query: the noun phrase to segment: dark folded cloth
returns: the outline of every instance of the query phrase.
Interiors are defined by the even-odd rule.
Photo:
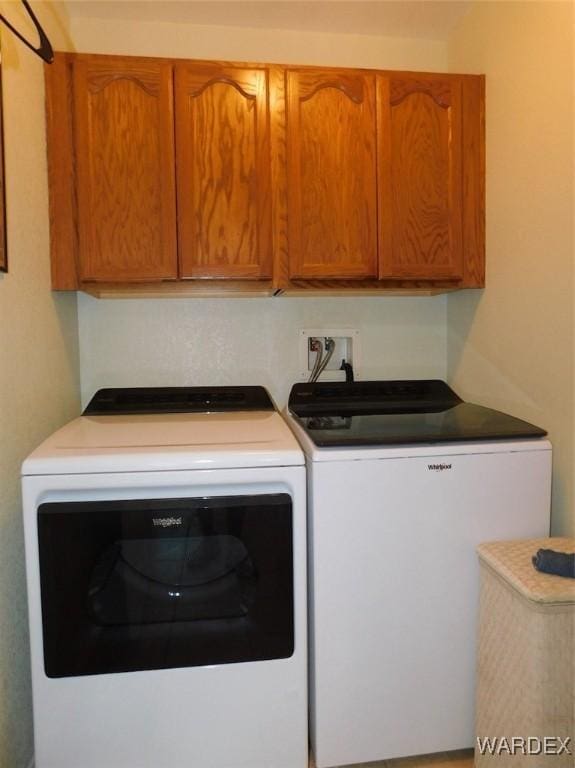
[[[539,571],[549,574],[566,577],[575,578],[575,553],[569,554],[547,549],[539,549],[536,554],[532,559],[534,567]]]

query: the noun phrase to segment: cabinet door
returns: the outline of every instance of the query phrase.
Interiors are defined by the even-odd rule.
[[[176,66],[176,128],[178,207],[178,237],[180,257],[180,273],[182,277],[253,278],[271,277],[272,267],[268,79],[267,70],[191,63]]]
[[[458,279],[462,277],[462,229],[461,82],[456,78],[448,78],[435,75],[378,76],[379,204],[380,278]]]
[[[377,221],[375,76],[351,71],[305,69],[287,71],[288,240],[290,276],[294,278],[361,278],[377,276]]]
[[[177,277],[176,213],[173,124],[172,69],[170,64],[147,60],[134,60],[111,57],[78,57],[74,64],[75,131],[79,233],[79,279],[89,281],[143,281]]]

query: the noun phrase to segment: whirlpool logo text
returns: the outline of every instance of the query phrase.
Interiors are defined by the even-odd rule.
[[[428,464],[428,470],[433,471],[439,471],[439,472],[452,469],[452,464],[438,463],[440,464]]]
[[[165,528],[167,527],[182,526],[182,517],[163,517],[161,518],[152,518],[153,525],[157,527],[161,527]]]

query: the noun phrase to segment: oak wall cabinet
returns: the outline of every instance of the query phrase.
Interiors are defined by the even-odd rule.
[[[484,285],[484,78],[478,76],[211,62],[57,53],[54,64],[46,68],[47,119],[51,236],[52,284],[55,290],[82,290],[101,296],[434,293]]]
[[[273,264],[270,190],[269,101],[267,69],[129,57],[57,54],[54,64],[46,68],[53,288],[82,289],[97,295],[180,295],[184,289],[206,293],[224,290],[271,293]]]

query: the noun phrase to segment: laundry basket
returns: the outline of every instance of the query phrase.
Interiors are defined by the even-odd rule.
[[[575,580],[541,573],[535,570],[531,559],[540,547],[565,552],[575,552],[575,539],[554,538],[486,543],[479,547],[481,586],[480,599],[475,761],[477,768],[512,766],[518,768],[547,765],[551,768],[572,768],[575,764],[575,728],[574,707],[575,685]]]

